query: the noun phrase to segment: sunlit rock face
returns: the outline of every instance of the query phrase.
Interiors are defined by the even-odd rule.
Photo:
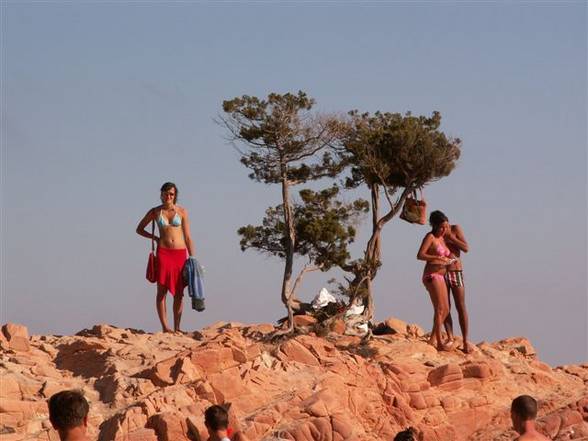
[[[572,365],[553,368],[539,361],[530,341],[517,337],[494,343],[479,343],[468,356],[456,348],[449,352],[439,352],[428,344],[421,327],[391,318],[378,325],[383,333],[368,340],[342,334],[344,327],[330,327],[332,331],[316,336],[314,319],[296,319],[301,331],[288,338],[273,339],[274,325],[266,324],[219,323],[188,335],[154,334],[100,324],[71,336],[30,336],[25,326],[10,323],[3,326],[0,338],[0,439],[5,440],[59,440],[48,419],[47,398],[62,389],[82,389],[91,405],[89,434],[93,439],[137,441],[208,439],[202,417],[207,406],[230,402],[230,429],[250,440],[342,441],[392,440],[395,434],[409,426],[416,427],[424,441],[477,440],[513,440],[509,413],[511,400],[522,393],[534,396],[540,403],[538,428],[554,440],[588,439],[588,365]]]

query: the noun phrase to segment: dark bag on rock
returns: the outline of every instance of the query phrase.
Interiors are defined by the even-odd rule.
[[[426,202],[423,196],[422,190],[420,190],[421,194],[421,199],[418,199],[417,193],[415,189],[405,200],[400,217],[402,219],[410,223],[414,223],[423,225],[426,224]]]

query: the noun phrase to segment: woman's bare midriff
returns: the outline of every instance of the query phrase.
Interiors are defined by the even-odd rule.
[[[423,273],[423,277],[427,275],[435,273],[440,275],[443,276],[446,274],[446,269],[447,267],[443,265],[427,263],[424,268]]]
[[[424,268],[423,273],[423,277],[430,274],[438,274],[442,276],[446,274],[447,270],[447,266],[445,265],[437,264],[429,262],[427,262]],[[430,247],[428,251],[430,253],[435,253],[434,248],[435,249],[437,245],[436,243]]]
[[[183,249],[187,248],[184,238],[183,232],[181,226],[169,226],[160,228],[160,234],[159,247],[171,249]]]

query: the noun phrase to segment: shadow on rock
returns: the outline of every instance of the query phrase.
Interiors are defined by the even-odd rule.
[[[108,367],[107,361],[108,357],[107,348],[100,343],[78,340],[71,343],[63,344],[57,346],[58,353],[55,359],[55,362],[58,369],[67,370],[78,376],[86,378],[97,377],[103,376],[107,373]]]

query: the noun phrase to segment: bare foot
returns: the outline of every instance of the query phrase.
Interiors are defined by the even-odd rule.
[[[436,347],[437,345],[437,341],[435,337],[433,336],[431,336],[427,342],[430,345]]]
[[[441,345],[437,345],[437,347],[436,347],[438,351],[444,351],[448,352],[452,350],[453,348],[452,346],[444,344],[439,344]]]
[[[469,354],[473,352],[473,348],[471,344],[468,342],[464,342],[463,348],[460,349],[466,354]]]
[[[162,332],[165,333],[172,333],[175,331],[172,331],[172,329],[166,327],[165,329],[164,327]]]
[[[177,329],[172,332],[176,335],[184,335],[188,334],[184,331],[179,329]]]

